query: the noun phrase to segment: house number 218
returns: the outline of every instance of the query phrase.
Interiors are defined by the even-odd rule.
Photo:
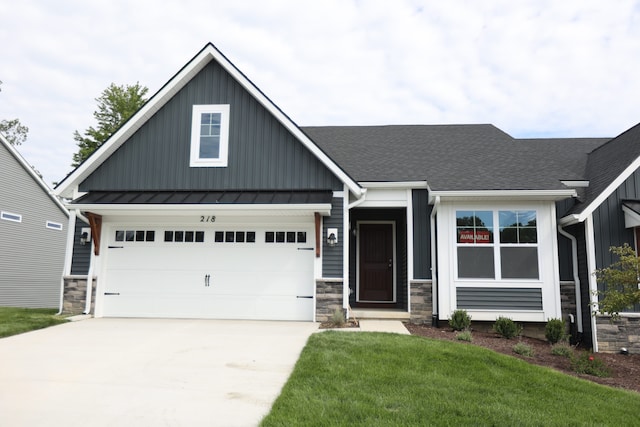
[[[214,216],[200,216],[200,222],[210,222],[212,223],[216,221],[216,217]]]

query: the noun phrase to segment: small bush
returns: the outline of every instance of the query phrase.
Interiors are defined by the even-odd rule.
[[[471,331],[467,330],[460,332],[459,333],[455,335],[457,339],[463,341],[471,342],[472,340],[472,336]]]
[[[456,331],[462,331],[468,329],[471,323],[471,318],[465,310],[460,309],[454,311],[449,321],[449,325]]]
[[[514,322],[509,318],[500,316],[496,321],[493,326],[493,331],[508,339],[512,338],[519,335],[522,331],[522,327]]]
[[[561,356],[566,358],[570,358],[573,354],[573,350],[571,346],[567,343],[564,341],[555,344],[552,346],[551,353],[553,355]]]
[[[345,317],[344,313],[342,309],[336,308],[336,309],[333,313],[330,320],[331,325],[335,327],[340,327],[344,325],[345,321]]]
[[[573,357],[571,361],[571,368],[577,373],[590,375],[598,377],[609,377],[611,372],[602,360],[598,359],[593,355],[587,352],[582,352],[582,354],[577,357]]]
[[[513,346],[513,351],[518,354],[522,355],[526,357],[533,357],[534,355],[534,351],[532,347],[527,344],[523,342],[518,342],[517,344]]]
[[[548,341],[552,344],[562,341],[565,337],[565,326],[564,322],[560,319],[550,319],[547,323],[545,327],[545,336]]]

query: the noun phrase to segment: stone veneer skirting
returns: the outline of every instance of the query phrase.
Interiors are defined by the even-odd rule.
[[[64,277],[64,284],[63,314],[73,314],[75,315],[83,313],[85,309],[86,300],[87,282],[86,277]],[[93,279],[92,286],[92,294],[91,313],[94,313],[95,299],[95,293],[97,281]]]
[[[432,281],[410,281],[410,301],[411,305],[410,310],[410,322],[417,324],[431,324],[433,311],[432,296]]]
[[[329,321],[337,309],[338,310],[344,313],[343,304],[343,283],[342,279],[322,279],[316,281],[316,322],[322,322]]]
[[[612,321],[610,316],[596,316],[596,326],[598,345],[598,351],[606,353],[616,353],[625,348],[632,354],[640,354],[640,315],[630,316],[625,316],[623,313],[618,320]]]

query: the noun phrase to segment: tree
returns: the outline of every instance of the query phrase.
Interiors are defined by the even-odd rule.
[[[18,118],[10,120],[0,120],[0,131],[6,139],[11,145],[20,145],[26,141],[27,135],[29,130],[27,126],[22,125]],[[0,86],[2,85],[2,81],[0,81]],[[1,87],[0,90],[1,93]]]
[[[134,85],[117,85],[113,83],[103,91],[100,97],[96,98],[98,104],[98,108],[93,114],[98,123],[96,129],[92,126],[87,129],[82,136],[77,130],[74,133],[74,139],[79,147],[78,152],[73,155],[72,167],[76,167],[85,160],[97,149],[133,115],[146,101],[145,95],[147,94],[148,88],[140,85],[138,82]]]
[[[596,270],[595,274],[598,282],[605,285],[605,290],[596,292],[602,297],[598,303],[600,313],[611,315],[612,319],[619,319],[619,313],[627,309],[631,309],[636,304],[640,304],[640,290],[639,285],[640,259],[632,248],[627,244],[620,247],[611,247],[610,251],[620,259],[612,263],[609,267]]]

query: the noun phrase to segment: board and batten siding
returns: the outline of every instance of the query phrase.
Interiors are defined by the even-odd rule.
[[[252,190],[321,189],[342,190],[344,184],[297,139],[216,62],[212,61],[201,71],[80,185],[80,191],[105,190]],[[190,167],[190,153],[192,114],[192,106],[204,104],[230,104],[228,167]]]
[[[412,190],[413,222],[413,279],[431,279],[431,230],[430,217],[433,207],[428,204],[428,190]]]
[[[343,229],[343,205],[344,199],[341,197],[335,197],[332,199],[331,216],[323,216],[323,229],[321,237],[322,241],[322,276],[325,278],[341,278],[343,275],[343,253],[344,248],[343,244],[344,240]],[[328,228],[338,228],[338,239],[339,243],[332,247],[327,244],[327,237],[326,233]]]
[[[44,189],[22,165],[4,145],[0,144],[0,175],[2,182],[0,189],[0,211],[21,215],[21,222],[14,222],[0,219],[0,305],[37,308],[54,308],[59,306],[60,286],[63,270],[66,242],[67,215],[51,198]],[[62,225],[62,230],[56,230],[45,227],[47,220]]]

